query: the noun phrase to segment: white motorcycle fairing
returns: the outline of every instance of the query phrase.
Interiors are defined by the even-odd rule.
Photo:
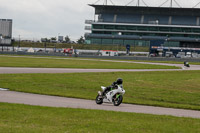
[[[114,89],[110,91],[106,94],[106,98],[103,99],[103,102],[114,102],[112,100],[114,95],[115,97],[116,94],[120,94],[124,95],[125,91],[122,86],[120,86],[118,85],[117,89]],[[107,87],[101,86],[102,90],[104,91],[106,88]]]

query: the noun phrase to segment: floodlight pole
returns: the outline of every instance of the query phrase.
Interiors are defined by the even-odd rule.
[[[107,0],[105,0],[104,4],[105,3],[106,6],[107,4]]]
[[[172,9],[173,4],[173,0],[171,0],[170,6]]]
[[[19,49],[20,45],[20,34],[19,36],[18,47]]]

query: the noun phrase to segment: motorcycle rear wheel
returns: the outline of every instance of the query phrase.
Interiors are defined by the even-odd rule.
[[[113,99],[113,102],[114,106],[118,106],[122,103],[123,99],[123,96],[121,94],[117,99]]]
[[[103,102],[103,98],[100,98],[100,95],[97,95],[95,102],[96,100],[96,104],[102,104]]]

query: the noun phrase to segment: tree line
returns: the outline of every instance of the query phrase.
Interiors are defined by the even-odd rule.
[[[68,35],[66,37],[65,36],[63,40],[59,40],[58,38],[58,42],[72,44],[84,44],[85,42],[85,40],[83,36],[82,36],[76,41],[72,41]],[[57,38],[55,37],[51,37],[50,39],[46,38],[41,38],[41,42],[49,42],[49,43],[53,42],[53,43],[57,42]]]

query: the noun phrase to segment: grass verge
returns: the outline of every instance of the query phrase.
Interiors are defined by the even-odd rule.
[[[16,57],[0,56],[0,67],[26,67],[45,68],[75,68],[94,69],[179,69],[179,67],[172,66],[154,65],[146,64],[128,63],[122,62],[124,63],[117,62],[99,61],[98,59],[97,61],[93,60],[79,60],[70,58],[70,59],[65,58],[61,59],[49,58],[40,58],[22,57]]]
[[[169,133],[167,132],[174,133],[180,132],[183,133],[194,133],[200,132],[200,119],[186,118],[181,118],[169,116],[161,116],[142,114],[128,113],[107,111],[93,110],[80,109],[60,108],[44,107],[24,105],[16,104],[0,103],[0,132],[19,133],[27,133],[25,132],[33,133],[37,132],[60,133],[79,133],[88,132],[97,133],[108,132],[110,133],[115,132],[119,133],[123,132],[130,133],[136,132],[143,133]]]
[[[184,64],[184,62],[182,61],[160,61],[146,60],[133,60],[136,62],[147,62],[158,63],[162,63],[175,64]],[[189,62],[189,64],[194,65],[200,65],[200,62]],[[185,60],[187,61],[187,57]],[[129,61],[130,61],[130,60],[129,59]]]
[[[95,99],[98,90],[100,90],[100,86],[108,86],[115,80],[119,77],[123,78],[124,82],[124,87],[126,91],[124,98],[124,102],[129,103],[148,105],[167,107],[191,109],[200,110],[200,75],[200,71],[179,71],[169,72],[122,72],[100,73],[79,73],[57,74],[0,74],[0,88],[9,88],[10,90],[17,91],[33,93],[71,97],[89,99]]]

